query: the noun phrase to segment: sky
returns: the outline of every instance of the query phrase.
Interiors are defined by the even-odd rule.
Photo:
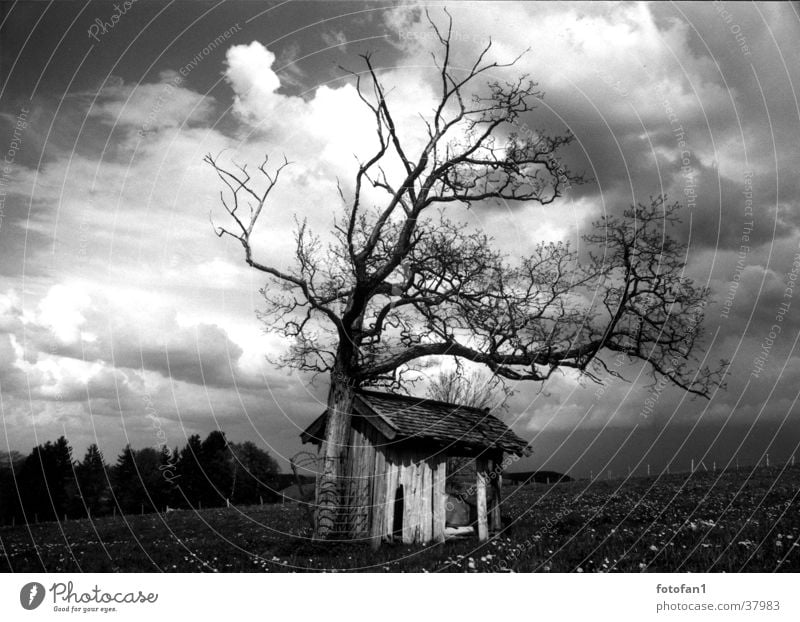
[[[625,379],[598,385],[570,374],[557,374],[545,384],[518,384],[502,418],[533,445],[533,456],[513,464],[512,470],[549,469],[578,476],[687,470],[692,460],[704,467],[790,461],[800,442],[797,398],[800,376],[800,157],[800,18],[793,4],[695,3],[546,3],[204,2],[138,0],[134,2],[1,2],[0,18],[0,449],[24,451],[64,433],[79,456],[94,441],[112,462],[123,446],[184,445],[188,436],[221,429],[234,441],[253,440],[283,463],[301,448],[298,433],[324,409],[327,382],[269,363],[288,346],[259,323],[264,275],[245,266],[237,243],[216,237],[209,220],[222,221],[218,182],[202,158],[207,152],[254,167],[267,155],[291,160],[260,223],[253,245],[257,256],[284,267],[290,259],[295,215],[325,236],[340,205],[335,183],[351,188],[359,154],[368,153],[376,138],[347,69],[360,70],[359,54],[372,53],[402,131],[412,146],[421,129],[418,113],[430,110],[436,94],[435,43],[422,6],[441,24],[446,6],[453,17],[453,66],[468,66],[490,38],[494,60],[506,61],[527,50],[515,66],[492,77],[529,74],[546,96],[521,123],[577,137],[564,157],[592,182],[572,188],[555,204],[479,205],[459,217],[488,232],[509,256],[522,256],[539,240],[566,240],[579,247],[597,218],[663,193],[684,206],[675,235],[687,244],[686,274],[711,289],[702,357],[730,360],[728,384],[703,400],[671,387],[654,388],[642,367],[624,366]]]

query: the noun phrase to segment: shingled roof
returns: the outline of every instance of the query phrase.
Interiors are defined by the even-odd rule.
[[[361,390],[356,394],[352,415],[365,419],[389,441],[404,441],[419,440],[432,441],[445,446],[462,447],[474,450],[499,449],[514,454],[521,455],[526,452],[528,444],[495,416],[484,410],[440,401],[380,392]],[[327,415],[327,409],[301,435],[302,442],[322,443]]]

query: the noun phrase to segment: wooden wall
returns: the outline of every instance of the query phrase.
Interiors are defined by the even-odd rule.
[[[388,442],[371,426],[354,418],[348,451],[345,456],[343,494],[347,509],[340,526],[342,534],[354,539],[371,539],[375,545],[386,540],[400,540],[404,543],[424,543],[444,540],[446,496],[445,492],[446,458],[443,454],[430,455],[430,451],[404,446],[395,446]],[[402,515],[398,516],[399,525],[394,524],[399,487],[402,487]]]
[[[430,456],[429,452],[425,452],[411,448],[398,449],[387,447],[385,451],[385,476],[381,479],[380,474],[376,474],[377,481],[382,481],[385,492],[382,505],[375,508],[375,519],[380,522],[372,536],[384,539],[398,538],[404,543],[425,543],[433,541],[443,541],[444,537],[446,496],[445,491],[446,459],[442,454]],[[402,515],[396,509],[398,495],[402,486]],[[396,518],[401,520],[401,525],[394,524]]]
[[[374,427],[354,417],[348,451],[345,455],[343,494],[345,505],[339,528],[342,535],[357,540],[370,540],[376,547],[383,541],[401,541],[407,544],[443,541],[445,537],[445,519],[448,487],[459,488],[472,479],[471,492],[479,511],[478,522],[478,536],[487,539],[489,529],[497,532],[500,528],[499,502],[501,497],[499,477],[494,482],[488,475],[494,461],[480,458],[462,470],[456,481],[447,479],[448,458],[443,454],[405,444],[391,444]],[[399,492],[402,487],[402,513],[399,513]]]

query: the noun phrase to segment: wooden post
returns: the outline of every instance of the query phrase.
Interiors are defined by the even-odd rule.
[[[488,541],[487,502],[486,496],[487,462],[486,457],[480,457],[476,459],[476,479],[477,515],[478,535],[479,541]]]
[[[437,542],[444,542],[445,538],[446,514],[446,506],[447,502],[446,493],[446,472],[447,458],[443,455],[439,457],[439,461],[434,470],[433,499],[433,540]]]
[[[493,492],[493,501],[491,509],[491,530],[498,534],[502,529],[501,508],[502,486],[502,452],[499,457],[492,461],[492,472],[493,476],[491,484]]]

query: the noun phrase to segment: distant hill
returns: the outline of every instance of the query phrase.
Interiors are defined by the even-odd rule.
[[[573,481],[573,478],[565,474],[552,471],[528,471],[526,472],[507,472],[503,473],[503,480],[515,484],[538,483],[564,483]]]

